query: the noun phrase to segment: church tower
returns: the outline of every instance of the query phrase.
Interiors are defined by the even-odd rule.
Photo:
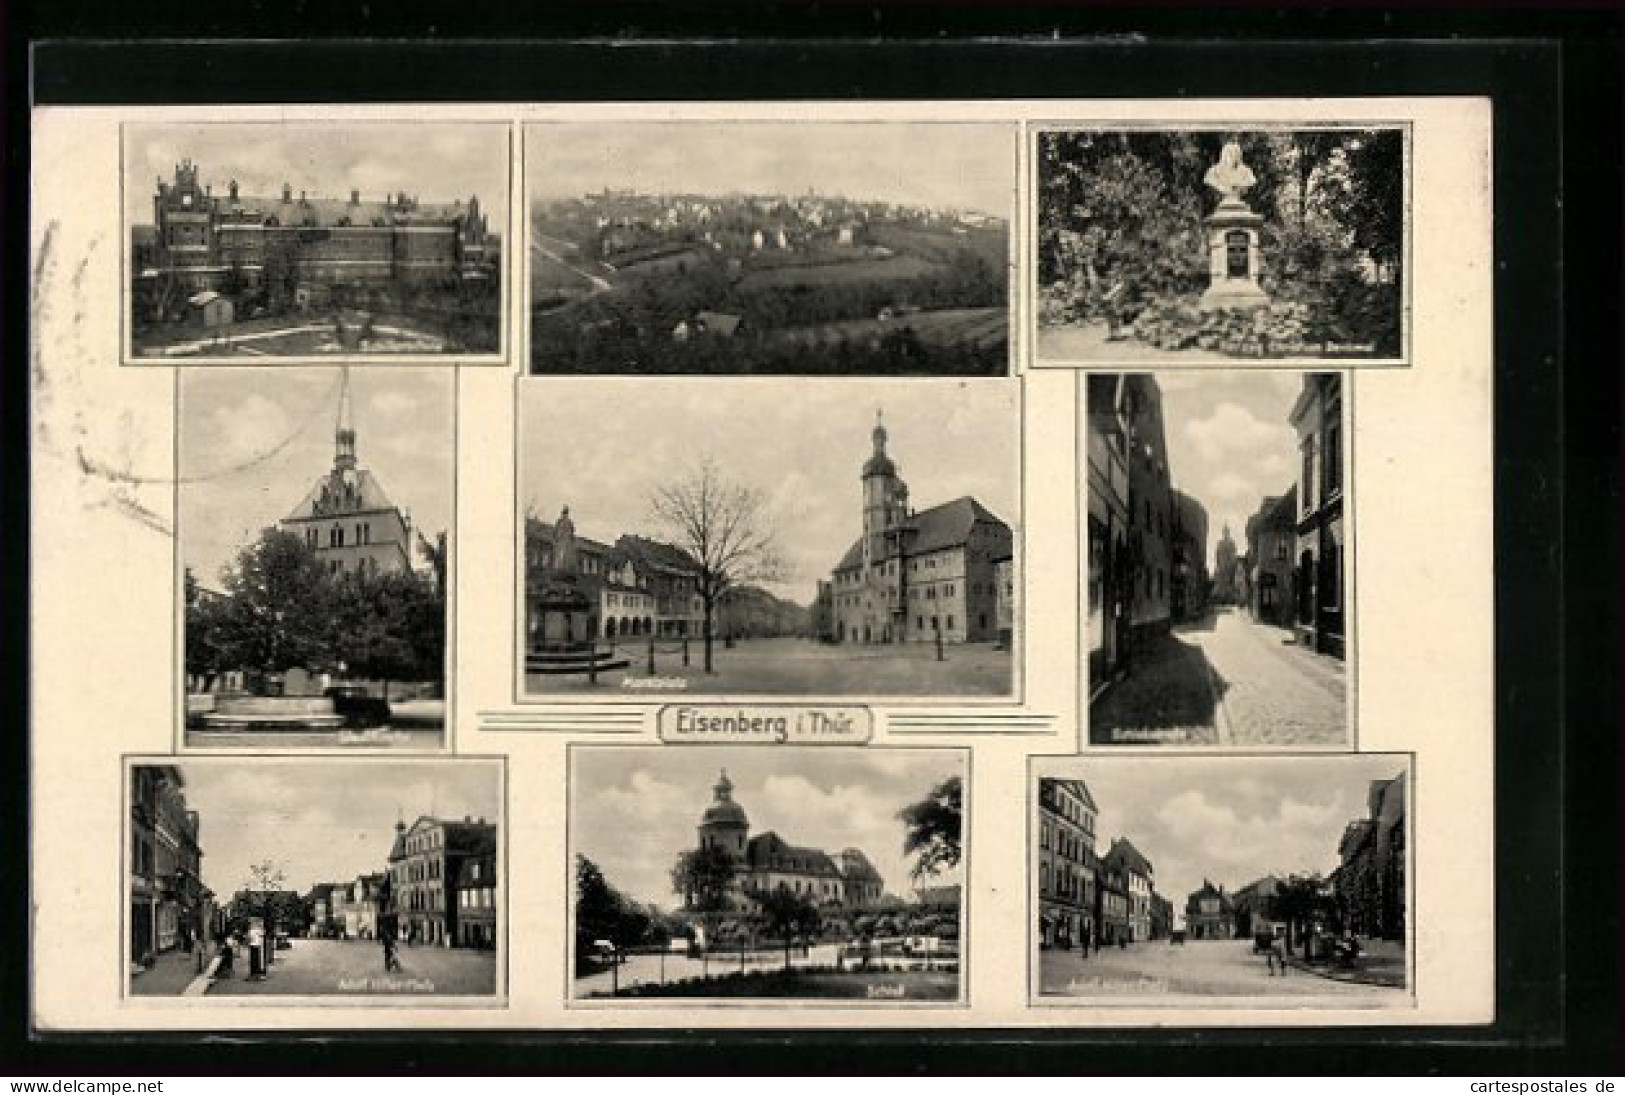
[[[719,780],[713,787],[714,800],[705,812],[698,828],[699,847],[703,849],[715,847],[723,850],[738,862],[744,861],[749,822],[744,811],[732,798],[733,785],[727,776],[726,771],[722,770]]]
[[[887,558],[886,533],[907,517],[907,488],[886,451],[888,436],[881,413],[877,411],[876,424],[872,432],[873,452],[863,466],[861,477],[863,488],[863,557],[865,572]]]
[[[1216,548],[1214,579],[1214,599],[1222,603],[1233,603],[1236,598],[1236,589],[1235,574],[1237,558],[1237,550],[1227,523],[1223,527],[1222,536]]]

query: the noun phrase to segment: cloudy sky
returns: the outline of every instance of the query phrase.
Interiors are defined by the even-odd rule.
[[[521,505],[550,523],[568,503],[577,534],[612,544],[624,532],[671,539],[649,514],[651,490],[710,455],[727,476],[765,492],[787,576],[770,590],[805,604],[861,531],[862,503],[860,472],[871,451],[876,409],[883,409],[890,453],[910,491],[911,505],[920,510],[970,494],[1013,527],[1018,527],[1017,385],[1009,380],[817,380],[791,386],[782,381],[603,378],[588,380],[546,378],[521,384]]]
[[[1099,809],[1096,827],[1097,851],[1104,856],[1114,838],[1126,837],[1153,863],[1157,891],[1174,903],[1177,915],[1182,915],[1186,897],[1209,879],[1231,891],[1268,874],[1328,873],[1338,865],[1337,845],[1349,821],[1369,816],[1367,797],[1370,781],[1391,779],[1406,769],[1408,758],[1397,755],[1344,755],[1329,756],[1198,758],[1179,757],[1090,759],[1043,766],[1040,774],[1084,779]]]
[[[220,569],[264,528],[287,516],[333,464],[341,369],[330,367],[228,368],[181,370],[179,419],[180,523],[183,562],[205,586],[218,589]],[[454,379],[450,370],[367,367],[350,370],[357,457],[361,468],[372,471],[395,506],[407,510],[430,543],[439,531],[452,531]]]
[[[649,194],[750,195],[801,195],[811,190],[820,195],[937,208],[970,209],[1010,218],[1014,202],[1016,135],[1011,124],[777,122],[690,122],[543,124],[529,128],[525,168],[534,198],[571,198],[610,187]]]
[[[1163,399],[1165,425],[1173,486],[1197,498],[1207,509],[1209,523],[1207,552],[1211,570],[1224,525],[1228,523],[1239,553],[1246,551],[1246,520],[1256,512],[1265,497],[1280,495],[1295,484],[1298,473],[1297,437],[1287,418],[1302,387],[1302,375],[1293,371],[1167,371],[1157,376]]]
[[[946,778],[963,774],[963,753],[954,750],[817,747],[708,746],[683,749],[652,747],[573,749],[571,771],[571,853],[585,855],[601,868],[612,885],[638,899],[672,909],[680,900],[671,891],[669,872],[679,854],[697,845],[697,828],[723,768],[734,785],[733,798],[743,808],[750,823],[749,837],[773,830],[789,844],[835,852],[850,846],[862,849],[883,877],[886,891],[904,897],[912,896],[911,862],[902,856],[904,829],[896,814]],[[956,870],[930,879],[931,886],[962,881]]]
[[[385,869],[398,818],[409,826],[421,815],[459,819],[467,815],[501,823],[501,766],[485,761],[404,762],[379,758],[357,761],[326,757],[300,760],[260,759],[249,762],[181,762],[187,806],[199,812],[204,881],[223,902],[250,880],[249,867],[272,859],[285,874],[286,888],[306,892],[317,882],[338,882]]]
[[[500,123],[352,123],[337,125],[302,121],[297,123],[237,123],[127,126],[125,134],[125,210],[131,223],[151,224],[156,180],[173,181],[175,165],[188,158],[199,168],[199,183],[212,184],[215,196],[225,197],[230,180],[237,179],[242,196],[280,197],[284,183],[313,197],[346,198],[357,187],[364,200],[377,201],[402,190],[426,202],[445,202],[477,196],[494,229],[505,232],[508,204],[510,127]]]

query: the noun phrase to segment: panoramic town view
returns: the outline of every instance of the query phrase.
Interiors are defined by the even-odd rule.
[[[1098,744],[1342,745],[1351,737],[1347,726],[1344,411],[1340,373],[1202,373],[1088,374],[1086,416],[1088,587],[1087,622],[1091,741]]]
[[[1046,359],[1180,364],[1282,358],[1398,358],[1404,352],[1406,188],[1404,133],[1398,128],[1342,128],[1236,131],[1129,130],[1045,132],[1036,138],[1038,234],[1037,354]]]
[[[489,761],[358,761],[329,758],[135,762],[129,769],[128,992],[135,996],[233,997],[382,995],[489,996],[496,992],[496,949],[506,927],[498,894],[502,765]]]
[[[1014,190],[1014,132],[1007,126],[962,124],[689,122],[533,126],[529,131],[532,373],[681,373],[1005,375],[1008,371],[1009,214]]]
[[[130,273],[130,336],[137,359],[297,357],[366,354],[495,354],[500,348],[502,240],[508,214],[509,135],[505,126],[413,124],[291,125],[245,124],[131,126],[125,146]]]
[[[1293,1000],[1323,997],[1328,1005],[1371,1006],[1406,1001],[1408,900],[1407,838],[1409,758],[1400,754],[1334,756],[1191,758],[1116,758],[1046,762],[1039,772],[1034,809],[1036,989],[1040,997],[1143,997],[1145,1003],[1190,996]]]
[[[1019,485],[1017,388],[1009,381],[830,381],[787,398],[778,386],[735,381],[724,391],[679,380],[528,382],[520,394],[520,480],[525,583],[521,641],[525,687],[530,695],[648,696],[673,693],[888,696],[1004,696],[1012,693]]]
[[[444,740],[447,536],[452,516],[454,393],[450,376],[418,370],[281,367],[189,371],[182,374],[179,419],[179,527],[183,570],[186,733],[188,744],[245,747],[436,747]]]
[[[795,998],[881,1001],[895,1005],[960,999],[965,753],[939,749],[762,748],[719,746],[684,750],[609,747],[573,749],[570,772],[574,905],[573,995],[578,998]]]

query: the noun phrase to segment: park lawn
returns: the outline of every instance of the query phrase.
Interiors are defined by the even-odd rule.
[[[886,1002],[953,1001],[959,999],[959,974],[953,971],[908,971],[904,972],[812,970],[759,971],[708,978],[693,978],[679,982],[644,985],[622,993],[620,997],[647,998],[744,998],[869,999]]]

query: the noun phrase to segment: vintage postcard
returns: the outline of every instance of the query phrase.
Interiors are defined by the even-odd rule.
[[[1091,743],[1255,747],[1346,746],[1351,739],[1347,703],[1352,551],[1347,549],[1355,493],[1346,472],[1346,373],[1228,372],[1087,373],[1083,437],[1087,479],[1087,654]]]
[[[452,376],[440,371],[373,367],[355,372],[347,367],[187,369],[177,375],[178,540],[182,577],[186,744],[197,747],[300,748],[373,745],[438,750],[445,739],[449,540],[454,518],[455,412]]]
[[[531,372],[542,375],[580,373],[1005,376],[1010,370],[1009,317],[1017,129],[1011,124],[919,120],[825,122],[810,118],[771,122],[673,120],[654,123],[545,124],[527,128],[531,277]]]
[[[490,998],[500,991],[498,955],[506,928],[500,865],[505,860],[503,771],[500,761],[367,761],[242,757],[133,759],[128,765],[127,994],[136,1001],[167,998],[246,1005],[276,998],[372,997],[392,1001],[421,997]]]
[[[124,194],[127,256],[129,354],[133,363],[151,364],[202,359],[228,361],[447,357],[496,359],[503,347],[503,242],[508,214],[510,131],[500,124],[371,123],[348,125],[314,122],[129,125],[124,132]]]
[[[962,993],[966,751],[945,749],[755,748],[748,746],[685,749],[581,746],[571,752],[571,857],[574,896],[571,1000],[597,1003],[679,1001],[685,1008],[730,1003],[859,1001],[882,1006],[959,1001]]]
[[[30,569],[32,1022],[39,1032],[471,1031],[996,1030],[1451,1026],[1495,1017],[1491,117],[1486,100],[772,101],[41,107],[33,116]]]
[[[1204,758],[1101,757],[1037,760],[1029,838],[1034,856],[1034,995],[1040,1003],[1101,1005],[1128,999],[1173,1006],[1194,997],[1214,1006],[1411,1007],[1413,942],[1408,831],[1413,831],[1411,758],[1403,753]]]
[[[1317,359],[1347,359],[1349,363],[1403,364],[1406,357],[1407,258],[1410,241],[1406,126],[1362,122],[1332,126],[1238,125],[1201,129],[1184,127],[1041,128],[1035,133],[1036,279],[1034,306],[1037,364],[1093,365],[1109,363],[1218,367]]]

